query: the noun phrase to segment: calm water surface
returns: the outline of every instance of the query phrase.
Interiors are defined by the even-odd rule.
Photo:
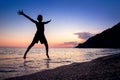
[[[49,50],[49,54],[51,58],[51,60],[47,60],[45,53],[45,52],[44,48],[32,48],[28,54],[27,57],[27,59],[25,60],[22,58],[26,49],[27,48],[0,48],[0,80],[3,79],[11,77],[19,76],[23,75],[27,75],[33,73],[44,70],[49,69],[55,68],[63,65],[67,65],[72,63],[81,62],[89,61],[96,58],[109,55],[116,54],[120,53],[120,49],[93,49],[95,48],[88,49],[84,48],[86,49],[70,48],[52,48]]]

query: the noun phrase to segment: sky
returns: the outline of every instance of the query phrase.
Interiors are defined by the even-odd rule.
[[[84,42],[90,37],[103,31],[104,30],[109,28],[116,24],[120,21],[120,0],[0,0],[0,47],[27,47],[31,42],[35,34],[36,30],[35,24],[30,21],[29,20],[22,16],[17,14],[17,13],[19,10],[23,10],[25,14],[29,15],[29,16],[35,20],[37,20],[37,16],[40,14],[44,15],[43,16],[43,21],[52,20],[50,23],[45,25],[45,34],[50,48],[51,47],[73,47],[77,45],[78,43],[82,43]],[[39,44],[34,45],[37,47],[43,47],[43,45]]]

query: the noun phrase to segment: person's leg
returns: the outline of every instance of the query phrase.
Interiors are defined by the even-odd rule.
[[[29,50],[34,46],[35,42],[32,42],[27,49],[23,57],[25,60],[26,58],[26,56]]]
[[[46,55],[49,60],[50,58],[48,52],[49,48],[48,47],[48,43],[46,43],[48,42],[44,43],[46,50]]]

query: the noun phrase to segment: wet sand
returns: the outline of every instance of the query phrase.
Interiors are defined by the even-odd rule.
[[[99,58],[93,60],[88,62],[79,63],[75,63],[68,65],[63,66],[53,69],[42,71],[32,74],[23,76],[17,77],[6,79],[7,80],[120,80],[120,54],[114,54],[116,55],[112,55]]]

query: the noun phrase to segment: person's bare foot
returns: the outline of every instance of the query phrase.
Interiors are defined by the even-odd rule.
[[[23,59],[26,59],[26,56],[24,56]]]
[[[48,59],[50,59],[49,55],[47,54],[46,54]]]

